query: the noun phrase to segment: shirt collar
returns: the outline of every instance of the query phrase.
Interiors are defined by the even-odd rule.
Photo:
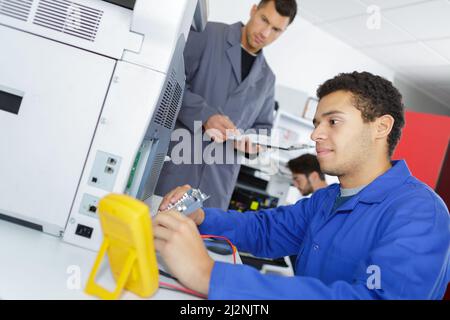
[[[360,192],[360,201],[368,203],[377,203],[381,202],[393,191],[397,189],[409,178],[411,177],[411,173],[405,161],[403,160],[396,161],[392,161],[392,167],[386,172],[377,178],[365,188]]]
[[[233,46],[241,44],[242,28],[244,25],[240,22],[238,22],[231,25],[230,25],[228,34],[227,39],[228,43]]]
[[[244,25],[241,21],[230,25],[228,34],[227,39],[228,43],[232,46],[237,46],[241,47],[242,29]],[[262,49],[254,56],[259,57],[257,56],[262,56],[262,54],[264,50]]]
[[[247,54],[251,55],[251,56],[256,58],[261,51],[261,50],[256,53],[253,53],[249,51],[241,44],[242,51],[243,49]]]
[[[382,202],[390,193],[394,191],[406,181],[411,175],[409,168],[404,160],[399,160],[397,161],[392,161],[392,167],[369,184],[351,199],[338,208],[337,211],[342,211],[353,210],[358,202],[368,203],[369,204]],[[339,193],[339,185],[333,185],[333,187],[329,189],[329,196],[336,197]]]
[[[256,58],[254,62],[251,70],[247,78],[243,81],[241,77],[241,61],[242,57],[241,40],[242,30],[243,25],[240,21],[239,23],[232,24],[229,28],[227,40],[230,46],[226,51],[227,55],[232,66],[233,70],[236,80],[239,85],[234,94],[237,94],[244,90],[248,89],[250,87],[255,85],[265,74],[265,72],[262,72],[265,67],[265,59],[263,55],[263,50],[260,51]],[[244,82],[245,86],[240,84]]]
[[[356,188],[350,188],[346,189],[341,187],[340,190],[340,196],[343,197],[348,197],[356,195],[358,193],[368,185],[364,185]]]

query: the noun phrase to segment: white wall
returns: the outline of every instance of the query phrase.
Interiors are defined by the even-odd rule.
[[[309,96],[314,96],[318,85],[341,72],[348,72],[356,70],[361,71],[365,70],[385,77],[390,80],[394,80],[394,72],[325,32],[310,23],[298,15],[296,20],[277,41],[265,49],[266,58],[277,77],[277,84],[306,92]],[[209,20],[230,23],[241,21],[245,24],[248,19],[251,6],[259,1],[245,0],[210,0],[210,15]]]
[[[306,92],[277,84],[275,90],[275,94],[277,102],[278,101],[280,109],[281,110],[288,112],[297,116],[302,116],[304,107],[309,96]]]
[[[399,89],[403,96],[404,103],[407,109],[414,111],[435,114],[445,115],[450,116],[450,105],[448,107],[441,103],[433,99],[429,96],[421,91],[420,88],[416,88],[408,82],[403,79],[397,79],[397,77],[394,81],[394,85]]]
[[[421,112],[447,114],[449,109],[411,85],[404,81],[399,80],[392,69],[383,65],[315,26],[299,15],[280,39],[264,50],[266,57],[277,78],[277,97],[280,101],[280,108],[296,114],[301,114],[305,102],[304,96],[315,96],[317,88],[320,84],[342,72],[361,71],[367,71],[384,77],[389,80],[393,81],[403,95],[407,108]],[[210,0],[210,13],[209,20],[230,23],[241,21],[245,24],[248,19],[250,11],[252,5],[259,2],[258,0]],[[301,0],[299,2],[301,11]]]

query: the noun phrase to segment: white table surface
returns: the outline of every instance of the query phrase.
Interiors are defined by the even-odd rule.
[[[54,300],[93,299],[97,298],[84,293],[84,288],[96,258],[97,253],[90,250],[78,247],[64,242],[59,238],[5,221],[0,220],[0,299],[49,299]],[[194,296],[161,288],[149,299],[197,299]],[[100,269],[98,279],[99,283],[109,289],[114,288],[115,284],[106,262]],[[232,256],[222,256],[209,252],[213,259],[232,263]],[[125,290],[120,299],[142,299],[136,295]],[[173,280],[160,276],[160,281],[176,284]],[[77,281],[73,281],[78,273],[81,286],[77,287]],[[239,255],[236,253],[236,260],[240,263]]]

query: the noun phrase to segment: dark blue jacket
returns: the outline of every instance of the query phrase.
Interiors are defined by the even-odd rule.
[[[335,184],[315,192],[311,198],[298,201],[295,205],[260,211],[255,213],[224,212],[217,209],[206,209],[206,219],[200,227],[200,233],[227,236],[241,250],[262,257],[279,257],[298,254],[295,277],[261,274],[254,268],[244,265],[235,265],[216,262],[212,272],[209,293],[210,299],[442,299],[449,279],[450,220],[448,210],[442,200],[427,186],[412,176],[404,161],[395,161],[392,168],[371,183],[334,212],[331,211],[339,190],[339,185]]]

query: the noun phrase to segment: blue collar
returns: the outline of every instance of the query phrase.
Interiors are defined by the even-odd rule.
[[[338,208],[336,212],[341,211],[353,210],[358,202],[368,203],[369,204],[382,202],[389,194],[397,189],[404,184],[406,180],[412,176],[410,171],[405,161],[403,160],[399,160],[397,161],[392,161],[392,167],[383,174],[378,177],[363,189],[351,199]],[[339,184],[335,184],[330,186],[329,194],[334,200],[339,193],[340,187]]]

